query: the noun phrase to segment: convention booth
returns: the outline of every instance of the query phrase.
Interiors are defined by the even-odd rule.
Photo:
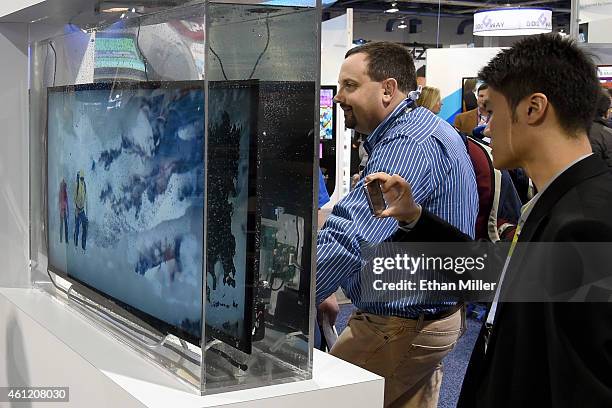
[[[467,89],[465,85],[468,80],[476,78],[479,70],[487,64],[502,48],[496,47],[485,47],[483,48],[449,48],[429,49],[427,53],[427,84],[439,88],[443,104],[439,116],[452,124],[455,116],[462,111],[462,100],[464,92],[473,92],[475,89]]]
[[[347,13],[323,22],[321,33],[321,84],[320,99],[321,135],[319,156],[320,164],[325,176],[327,190],[330,196],[330,202],[326,204],[325,208],[329,209],[350,191],[351,144],[352,130],[345,128],[343,110],[332,101],[338,90],[337,86],[339,73],[346,53],[353,46],[353,10],[348,8]]]

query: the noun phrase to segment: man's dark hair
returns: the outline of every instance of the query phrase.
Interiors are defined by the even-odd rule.
[[[610,99],[609,93],[605,90],[601,89],[599,93],[599,96],[597,101],[596,118],[601,118],[606,116],[611,104]]]
[[[487,90],[488,89],[488,85],[486,84],[481,84],[478,88],[477,93],[483,90]]]
[[[367,73],[372,80],[379,82],[389,78],[393,78],[397,81],[399,90],[405,93],[415,90],[417,86],[416,81],[415,67],[411,53],[406,47],[392,42],[372,42],[353,48],[346,53],[345,58],[358,53],[363,53],[367,55],[368,67]]]
[[[422,65],[419,69],[416,70],[416,77],[426,77],[426,65]]]
[[[514,114],[517,106],[522,99],[534,93],[543,93],[554,108],[559,122],[569,133],[588,130],[595,116],[595,109],[600,89],[596,68],[587,54],[576,46],[573,41],[564,39],[557,35],[534,35],[521,40],[509,49],[502,51],[489,62],[479,73],[479,77],[496,91],[500,92],[507,100]]]

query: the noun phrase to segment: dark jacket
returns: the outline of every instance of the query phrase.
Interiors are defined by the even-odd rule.
[[[588,135],[589,140],[591,144],[594,153],[605,161],[608,167],[612,170],[612,129],[609,128],[607,122],[602,119],[596,119],[593,123]]]
[[[484,353],[484,327],[481,332],[469,363],[458,406],[467,408],[530,407],[612,407],[612,302],[555,303],[499,303],[486,355]],[[602,161],[594,156],[589,156],[563,173],[546,189],[535,205],[519,237],[519,242],[612,242],[612,175]],[[559,286],[579,288],[590,271],[583,270],[584,259],[570,259],[571,267],[562,268],[548,267],[556,261],[524,256],[517,249],[511,259],[502,287],[502,295],[515,290],[554,292]],[[395,237],[397,241],[405,238],[426,240],[435,239],[447,242],[466,241],[466,236],[444,221],[424,211],[413,230],[407,233],[400,230]],[[609,263],[596,269],[605,276],[611,275]],[[600,301],[610,295],[609,292],[594,299]]]

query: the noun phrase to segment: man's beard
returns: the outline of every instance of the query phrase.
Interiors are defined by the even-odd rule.
[[[345,124],[346,128],[353,129],[355,128],[357,124],[353,113],[351,110],[351,113],[347,115],[345,113]]]

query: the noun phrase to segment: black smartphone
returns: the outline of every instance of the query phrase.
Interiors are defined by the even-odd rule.
[[[387,206],[379,183],[377,180],[375,180],[364,184],[364,192],[369,205],[370,210],[374,216],[379,216],[381,212],[385,210]]]

